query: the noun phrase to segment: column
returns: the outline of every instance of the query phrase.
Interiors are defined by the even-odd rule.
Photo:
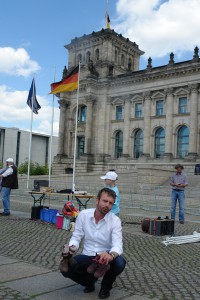
[[[66,114],[66,103],[64,99],[60,99],[58,102],[60,106],[60,113],[59,126],[59,130],[58,147],[58,155],[64,155],[64,140],[65,130]]]
[[[148,157],[150,157],[150,143],[151,125],[150,115],[151,113],[151,101],[150,92],[146,92],[144,96],[145,97],[144,100],[145,101],[144,104],[144,141],[143,152],[143,156]]]
[[[189,152],[187,158],[191,159],[192,160],[196,158],[197,156],[197,143],[198,125],[198,84],[194,84],[190,86],[191,93],[190,100],[190,127],[189,146]]]
[[[93,115],[93,104],[96,99],[96,97],[92,95],[87,95],[89,96],[85,96],[86,101],[87,105],[87,117],[86,122],[85,137],[85,141],[84,154],[91,154],[91,149],[92,137],[92,133]]]
[[[130,101],[129,99],[125,99],[124,108],[124,121],[123,138],[123,152],[122,157],[129,157],[129,148],[130,130],[130,112],[131,108],[130,105]]]
[[[64,144],[63,154],[68,157],[70,156],[70,143],[72,142],[70,136],[70,108],[71,102],[65,100],[65,116],[64,133],[64,141],[63,146]]]
[[[172,152],[172,145],[173,127],[173,107],[174,103],[173,102],[173,88],[168,88],[170,89],[166,89],[166,122],[165,141],[165,150],[164,157],[171,159],[173,155]]]

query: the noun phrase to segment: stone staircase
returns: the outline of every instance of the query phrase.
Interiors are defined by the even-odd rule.
[[[134,170],[127,170],[115,171],[118,173],[119,179],[117,183],[121,196],[121,206],[122,210],[129,214],[133,213],[137,209],[156,212],[158,211],[169,212],[170,204],[170,190],[169,181],[172,174],[174,174],[174,166],[167,166],[161,167],[160,165],[148,166],[144,164],[136,167]],[[48,176],[44,176],[30,177],[29,184],[29,188],[27,189],[27,176],[19,176],[19,190],[12,190],[12,206],[17,210],[30,211],[31,207],[33,204],[33,200],[28,192],[28,190],[32,190],[34,179],[48,180]],[[188,175],[189,181],[189,186],[186,190],[186,207],[191,213],[200,214],[200,206],[199,201],[200,195],[199,190],[200,176],[194,174],[194,166],[186,166],[185,170]],[[104,181],[99,178],[107,172],[94,171],[96,172],[82,173],[75,173],[75,184],[76,190],[86,191],[97,196],[97,192],[104,186]],[[51,185],[54,190],[58,191],[64,189],[70,189],[72,186],[72,174],[64,174],[60,175],[51,175]],[[66,199],[61,195],[56,196],[58,197],[52,196],[47,199],[47,203],[56,208],[62,208]],[[94,207],[95,203],[90,200],[88,207]]]

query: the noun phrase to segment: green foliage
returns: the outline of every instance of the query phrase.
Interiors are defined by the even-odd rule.
[[[1,160],[0,162],[0,169],[4,168],[3,167],[3,164]]]
[[[46,166],[42,166],[37,163],[30,162],[30,175],[48,175],[48,167]],[[21,164],[18,168],[18,173],[21,174],[27,174],[28,172],[28,161],[25,161],[25,162]]]

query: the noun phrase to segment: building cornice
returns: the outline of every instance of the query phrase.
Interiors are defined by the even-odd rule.
[[[173,67],[165,66],[158,68],[152,68],[152,72],[147,72],[146,70],[138,71],[130,73],[120,75],[112,78],[112,80],[110,84],[111,87],[119,86],[130,85],[137,83],[149,82],[161,79],[161,80],[166,79],[168,79],[176,77],[180,77],[190,75],[196,73],[200,73],[200,63],[195,63],[191,61],[192,62],[183,63],[181,67],[179,66],[177,66],[177,68],[175,63]]]
[[[108,40],[115,44],[119,47],[124,47],[127,49],[131,49],[129,50],[135,52],[140,55],[144,54],[144,51],[140,50],[137,44],[136,43],[131,41],[120,34],[116,33],[114,30],[106,29],[102,29],[101,31],[95,32],[94,31],[90,34],[87,35],[85,34],[81,37],[72,39],[70,44],[64,46],[66,49],[71,50],[75,48],[81,48],[88,45],[88,46],[95,45],[95,42],[99,44],[99,40],[103,42],[103,41]]]

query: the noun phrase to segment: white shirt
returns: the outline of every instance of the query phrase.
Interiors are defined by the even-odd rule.
[[[4,177],[8,177],[8,176],[13,174],[13,169],[11,164],[5,171],[6,172],[3,172],[2,176]]]
[[[102,219],[96,225],[94,215],[95,209],[87,209],[80,212],[77,218],[75,225],[75,230],[70,240],[69,245],[74,245],[78,248],[83,237],[84,242],[82,254],[90,256],[96,256],[96,254],[106,251],[113,252],[117,252],[120,256],[123,252],[122,233],[121,221],[114,213],[110,212]]]

